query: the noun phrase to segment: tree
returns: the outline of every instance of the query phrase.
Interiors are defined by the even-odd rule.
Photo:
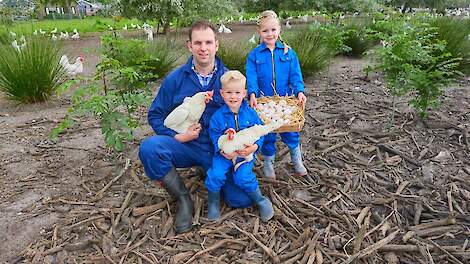
[[[121,14],[127,17],[135,17],[143,20],[154,19],[157,21],[157,27],[163,27],[163,33],[168,32],[171,23],[179,23],[188,24],[197,18],[205,18],[207,19],[214,16],[218,16],[234,11],[234,6],[232,2],[228,0],[214,1],[209,3],[205,0],[121,0],[120,4]]]

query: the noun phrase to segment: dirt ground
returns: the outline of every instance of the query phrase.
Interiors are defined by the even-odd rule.
[[[0,249],[0,263],[169,263],[275,263],[306,263],[313,258],[323,257],[325,263],[340,263],[354,257],[365,263],[464,263],[470,259],[468,242],[470,235],[470,148],[468,134],[470,127],[470,78],[465,78],[445,91],[441,108],[421,121],[406,104],[404,99],[399,99],[395,110],[379,75],[374,74],[365,79],[362,71],[368,60],[337,57],[326,71],[318,76],[305,80],[308,102],[302,140],[305,163],[309,171],[309,178],[295,178],[285,147],[280,146],[276,167],[278,179],[274,181],[260,180],[264,190],[277,208],[276,219],[267,224],[259,223],[256,209],[234,210],[224,207],[222,221],[212,224],[205,220],[205,199],[203,184],[191,169],[182,171],[190,186],[196,209],[195,230],[185,235],[175,236],[172,226],[174,207],[166,193],[146,180],[136,155],[139,140],[152,133],[148,125],[136,134],[136,139],[124,153],[117,155],[106,148],[97,121],[87,118],[56,140],[49,140],[48,133],[63,117],[70,103],[66,96],[41,104],[19,106],[0,98]],[[91,76],[98,61],[99,37],[89,37],[81,40],[65,42],[67,54],[74,55],[85,54],[84,76]],[[250,38],[255,26],[233,26],[231,39]],[[411,230],[416,237],[405,241],[406,233]],[[393,124],[390,117],[394,110]]]

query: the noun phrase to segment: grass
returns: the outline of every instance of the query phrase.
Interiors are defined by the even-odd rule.
[[[446,50],[451,53],[455,57],[461,57],[462,61],[460,66],[460,70],[466,74],[470,74],[470,20],[466,19],[447,17],[439,17],[431,20],[430,23],[433,26],[437,28],[438,34],[438,38],[446,41]]]
[[[351,48],[347,51],[343,52],[344,55],[356,57],[360,57],[367,51],[373,47],[375,43],[374,39],[370,36],[367,35],[366,30],[370,23],[364,22],[354,21],[356,22],[351,22],[347,24],[341,28],[342,32],[343,44]]]
[[[217,54],[222,60],[226,67],[231,70],[238,70],[243,73],[245,73],[246,58],[251,49],[256,45],[250,44],[247,40],[243,40],[236,42],[225,40],[220,42],[219,48]]]
[[[39,38],[27,38],[27,43],[25,47],[19,51],[15,50],[10,44],[3,45],[0,49],[0,91],[4,92],[7,98],[22,103],[32,103],[45,101],[49,99],[66,79],[64,77],[64,70],[59,64],[59,60],[61,52],[60,46],[56,43],[44,38]]]
[[[303,29],[301,30],[291,31],[286,37],[287,44],[292,47],[295,52],[296,52],[299,59],[302,72],[305,77],[313,75],[324,69],[328,66],[336,51],[327,44],[326,37],[321,30]]]
[[[123,19],[103,18],[88,17],[83,19],[64,19],[35,21],[35,20],[20,22],[15,23],[11,25],[0,25],[0,31],[12,31],[20,35],[22,34],[26,36],[31,35],[36,30],[42,29],[48,33],[56,28],[57,28],[58,32],[62,31],[71,33],[75,27],[80,34],[85,33],[101,32],[108,31],[108,25],[120,30],[127,24],[129,31],[131,28],[131,23],[141,25],[144,23],[136,19],[129,19],[121,18]],[[147,22],[153,25],[154,23]]]

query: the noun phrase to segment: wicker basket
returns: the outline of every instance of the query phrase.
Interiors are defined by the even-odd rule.
[[[266,104],[272,101],[277,105],[283,99],[288,105],[293,106],[295,110],[291,113],[290,118],[290,122],[284,125],[278,129],[273,132],[279,133],[286,132],[300,132],[304,125],[305,121],[304,112],[304,108],[298,104],[298,99],[293,96],[281,96],[275,95],[273,96],[266,96],[258,98],[257,101],[258,104]],[[265,124],[268,124],[270,121],[270,119],[264,116],[263,112],[256,108],[258,114]]]

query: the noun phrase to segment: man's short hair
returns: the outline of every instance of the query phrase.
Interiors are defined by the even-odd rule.
[[[227,84],[232,83],[239,83],[245,85],[246,81],[246,78],[240,71],[236,70],[229,70],[221,76],[220,80],[222,84],[222,90]]]
[[[188,33],[189,39],[190,42],[192,39],[192,32],[195,30],[204,30],[208,28],[210,28],[213,32],[216,39],[217,37],[217,36],[215,28],[213,25],[213,24],[206,20],[197,20],[199,21],[195,21],[191,26]]]

